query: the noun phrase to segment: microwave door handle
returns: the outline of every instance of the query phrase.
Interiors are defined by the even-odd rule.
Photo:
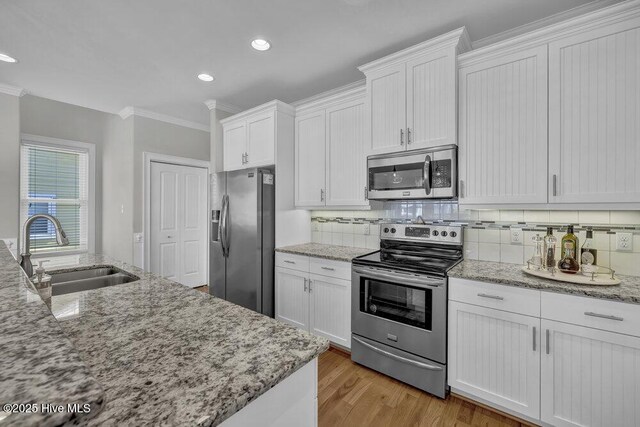
[[[428,154],[425,159],[423,170],[423,181],[424,189],[427,196],[431,193],[431,158]]]

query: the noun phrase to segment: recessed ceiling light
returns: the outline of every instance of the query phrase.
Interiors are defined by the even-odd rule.
[[[210,82],[214,80],[214,77],[211,75],[204,73],[200,74],[198,76],[199,79],[206,82]]]
[[[16,59],[8,55],[1,53],[0,54],[0,61],[2,61],[10,63],[16,63],[17,61]]]
[[[271,46],[269,41],[260,38],[256,38],[251,42],[251,46],[256,50],[260,51],[264,51],[269,50]]]

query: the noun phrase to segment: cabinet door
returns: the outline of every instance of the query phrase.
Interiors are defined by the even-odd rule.
[[[327,187],[326,206],[347,206],[368,205],[365,195],[366,181],[365,119],[365,108],[364,99],[340,104],[327,109],[326,114],[327,175],[326,179]]]
[[[309,330],[309,295],[307,291],[308,273],[278,267],[275,270],[275,319],[285,322],[304,330]]]
[[[405,64],[400,64],[375,71],[367,74],[367,87],[368,127],[371,133],[368,148],[369,154],[378,154],[406,150],[406,137],[405,133],[406,121],[406,111]]]
[[[460,204],[547,203],[547,46],[543,46],[460,68],[460,102],[459,115],[460,125],[459,146]]]
[[[323,110],[296,117],[295,122],[295,205],[301,207],[320,207],[325,205],[325,198],[324,194],[325,186],[325,112]]]
[[[224,126],[223,135],[223,143],[224,151],[223,155],[224,161],[224,170],[229,171],[241,169],[244,167],[243,162],[243,157],[246,147],[246,126],[244,121],[236,123],[230,123]]]
[[[640,202],[640,174],[636,172],[640,159],[640,70],[640,19],[635,19],[553,42],[549,46],[549,96],[550,202],[580,202],[587,203],[618,202],[623,203]]]
[[[310,297],[310,332],[325,337],[335,343],[350,349],[351,323],[351,282],[346,280],[311,274],[310,278],[311,280],[309,287]]]
[[[407,149],[413,149],[424,148],[457,143],[456,136],[456,63],[455,48],[451,48],[425,55],[410,61],[406,64],[407,84]]]
[[[640,426],[640,338],[582,327],[570,324],[546,320],[542,319],[542,330],[544,338],[541,364],[542,370],[542,405],[541,418],[544,422],[557,426]],[[547,330],[549,335],[548,342],[546,338]]]
[[[266,166],[275,164],[275,117],[274,112],[269,112],[251,117],[247,119],[247,162],[245,167],[255,167]]]
[[[462,303],[449,301],[449,385],[453,388],[533,418],[540,418],[540,319]]]

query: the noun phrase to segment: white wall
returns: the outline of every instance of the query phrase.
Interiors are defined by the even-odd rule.
[[[0,149],[2,154],[0,158],[0,201],[0,238],[17,239],[19,235],[19,155],[20,133],[20,97],[0,93]]]
[[[215,108],[210,111],[210,124],[211,128],[210,139],[210,151],[211,173],[216,173],[223,172],[224,169],[223,164],[223,129],[220,120],[228,117],[232,114]]]

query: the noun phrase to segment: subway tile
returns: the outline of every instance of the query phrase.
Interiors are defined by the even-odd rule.
[[[578,211],[579,224],[610,224],[610,211]]]
[[[370,235],[373,235],[379,237],[380,235],[380,225],[378,224],[371,224],[370,227]]]
[[[366,239],[364,235],[356,234],[354,234],[353,246],[356,247],[362,248],[366,248]]]
[[[479,219],[479,211],[471,209],[461,209],[459,208],[458,216],[459,220],[464,221],[474,221]]]
[[[348,233],[353,234],[353,224],[350,223],[346,224],[342,223],[344,224],[340,224],[340,229],[342,233]]]
[[[342,225],[344,225],[337,222],[332,222],[331,225],[331,232],[334,233],[341,233],[342,231]]]
[[[354,234],[350,233],[343,233],[343,245],[353,247],[354,245]]]
[[[549,221],[553,223],[559,223],[564,225],[573,224],[577,224],[579,221],[578,215],[578,211],[550,211],[549,213],[550,217]]]
[[[501,245],[494,243],[484,243],[480,242],[478,246],[478,259],[484,261],[491,261],[500,262],[500,253]]]
[[[372,249],[376,250],[380,248],[379,238],[378,236],[368,235],[370,236],[366,236],[366,247]]]
[[[523,221],[529,223],[546,223],[550,222],[550,215],[549,211],[543,210],[538,211],[536,210],[524,210],[523,213]]]
[[[321,232],[321,243],[326,244],[332,244],[332,233],[328,232]]]
[[[321,243],[321,232],[317,231],[313,231],[315,232],[312,232],[312,242],[317,243]]]
[[[330,233],[331,235],[331,244],[335,245],[339,245],[339,246],[343,245],[343,234],[341,233]]]
[[[494,229],[479,229],[478,232],[478,241],[482,243],[500,243],[500,230]]]
[[[479,220],[482,221],[499,221],[500,219],[500,211],[496,210],[479,210]]]
[[[324,223],[320,223],[320,231],[323,233],[328,233],[332,231],[332,224],[334,223],[326,222]]]
[[[517,264],[524,264],[524,247],[520,245],[501,245],[500,252],[500,258],[501,262]]]
[[[500,243],[510,245],[511,243],[511,230],[509,229],[505,230],[500,230]]]
[[[524,219],[524,211],[516,210],[501,210],[500,212],[499,210],[499,215],[500,221],[513,222],[522,222]]]
[[[640,211],[610,211],[610,220],[611,224],[640,224]]]
[[[464,231],[464,239],[465,245],[469,242],[478,242],[479,238],[479,231],[481,230],[469,228],[465,228]]]
[[[478,260],[478,245],[480,245],[476,242],[465,242],[464,247],[464,258],[467,259],[474,260]]]
[[[352,231],[353,229],[353,234],[358,235],[365,235],[366,224],[353,224]]]
[[[543,231],[525,231],[524,234],[523,240],[523,244],[526,246],[535,246],[535,243],[534,238],[536,235],[540,235],[543,239],[547,232]],[[554,233],[559,242],[562,236],[559,236],[554,230]]]
[[[640,260],[638,254],[626,252],[610,252],[610,260],[611,268],[617,272],[615,273],[630,275],[640,275]]]
[[[609,251],[602,250],[598,250],[597,255],[597,264],[604,267],[610,267],[610,262],[611,252]],[[638,262],[638,260],[635,261]]]

